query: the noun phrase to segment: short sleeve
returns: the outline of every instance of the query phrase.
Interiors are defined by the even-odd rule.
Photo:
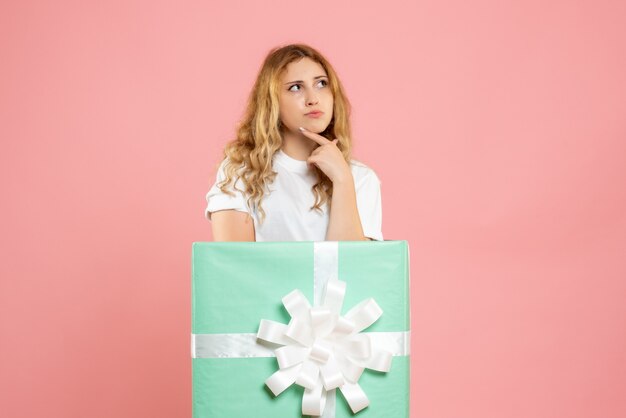
[[[380,182],[377,176],[373,170],[369,169],[361,180],[356,184],[356,191],[357,207],[361,221],[362,226],[365,237],[380,241],[383,241],[382,228],[382,212],[381,191]]]
[[[215,182],[209,190],[206,196],[207,205],[205,211],[205,218],[211,221],[211,213],[217,211],[231,209],[243,212],[250,213],[246,203],[244,195],[242,191],[243,189],[241,180],[237,178],[236,189],[233,186],[232,181],[226,189],[233,192],[234,196],[229,195],[221,191],[218,185],[220,183],[226,178],[224,169],[227,159],[224,159],[218,169]]]

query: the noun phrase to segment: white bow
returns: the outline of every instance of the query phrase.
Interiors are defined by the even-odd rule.
[[[390,370],[392,353],[379,348],[367,334],[361,332],[379,319],[383,311],[372,298],[366,299],[352,308],[345,316],[340,316],[347,283],[336,279],[332,279],[327,282],[321,305],[312,307],[300,290],[294,290],[281,299],[291,318],[288,325],[269,320],[261,319],[256,338],[282,346],[274,350],[280,368],[265,381],[270,390],[277,396],[294,383],[305,388],[302,403],[302,414],[320,416],[324,411],[327,391],[339,388],[347,401],[354,414],[369,405],[369,399],[358,383],[364,368],[385,372]]]

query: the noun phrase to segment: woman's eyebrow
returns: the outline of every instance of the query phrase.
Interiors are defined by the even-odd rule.
[[[293,81],[285,83],[284,84],[298,83],[302,83],[305,81],[301,80],[297,80]],[[322,78],[327,78],[327,76],[323,75],[319,76],[315,76],[313,80],[319,79]]]

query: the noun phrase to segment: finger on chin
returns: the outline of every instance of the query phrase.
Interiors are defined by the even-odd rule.
[[[300,132],[301,132],[307,137],[311,139],[320,145],[324,145],[331,142],[328,139],[321,135],[313,132],[309,131],[302,127],[299,127]]]

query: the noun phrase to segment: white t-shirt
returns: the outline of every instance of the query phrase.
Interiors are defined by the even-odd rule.
[[[236,196],[230,196],[222,192],[216,185],[225,179],[224,167],[227,160],[222,161],[217,173],[216,180],[206,195],[207,205],[204,216],[210,221],[212,212],[229,209],[250,213],[254,221],[255,241],[324,241],[329,223],[329,215],[327,203],[322,206],[322,213],[314,209],[310,210],[314,203],[315,198],[311,189],[318,179],[306,161],[296,160],[280,150],[273,157],[272,169],[278,173],[273,183],[269,185],[270,194],[264,194],[261,205],[265,212],[264,223],[259,223],[259,216],[256,210],[251,211],[246,204],[247,197],[240,191],[245,189],[241,179],[237,178],[236,187],[240,190],[235,190],[231,184],[229,190],[234,192]],[[380,182],[374,170],[353,159],[350,164],[355,184],[357,207],[365,237],[382,241],[382,212]]]

